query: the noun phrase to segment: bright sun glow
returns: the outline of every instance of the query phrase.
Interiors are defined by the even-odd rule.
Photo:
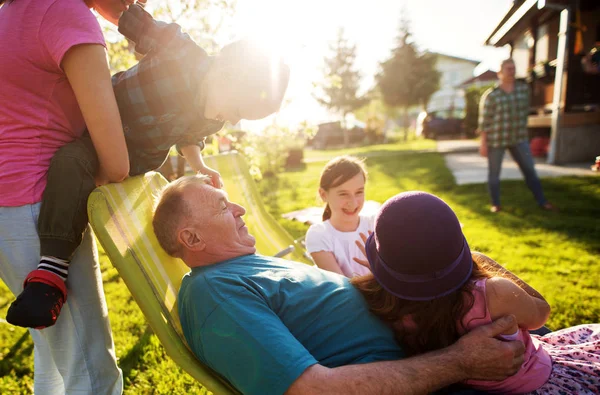
[[[316,122],[332,119],[332,115],[318,105],[312,96],[313,83],[322,78],[323,59],[328,53],[329,43],[335,39],[338,28],[343,26],[347,38],[357,45],[356,68],[362,72],[364,90],[372,87],[374,74],[378,71],[378,64],[388,56],[395,43],[402,6],[406,9],[412,22],[411,26],[416,41],[420,48],[452,55],[483,60],[483,64],[476,70],[494,69],[499,60],[506,56],[506,51],[482,46],[485,40],[510,6],[511,0],[498,0],[487,2],[476,0],[458,0],[451,2],[436,0],[371,0],[367,1],[325,0],[238,0],[231,27],[234,37],[252,37],[278,50],[286,59],[292,70],[290,82],[285,102],[278,116],[278,123],[294,125],[305,120]],[[244,123],[244,127],[253,129],[253,125]],[[272,122],[272,118],[256,125]]]

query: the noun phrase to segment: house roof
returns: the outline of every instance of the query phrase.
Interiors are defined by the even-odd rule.
[[[476,82],[488,82],[495,81],[498,79],[497,74],[496,72],[490,70],[486,70],[486,71],[461,83],[459,86],[464,87],[462,86],[467,86]]]
[[[443,57],[451,59],[463,61],[475,64],[478,64],[482,62],[479,60],[470,59],[456,56],[442,53],[438,52],[429,52],[429,53],[437,55],[439,57]]]
[[[523,0],[515,0],[512,5],[510,9],[509,9],[502,19],[490,34],[488,38],[486,39],[485,44],[488,45],[494,45],[497,43],[491,43],[492,38],[493,38],[498,31],[507,21],[523,3]]]
[[[514,0],[511,7],[486,40],[484,44],[493,46],[500,47],[510,43],[514,39],[516,35],[530,27],[528,22],[535,16],[539,21],[558,12],[557,9],[569,4],[572,0],[550,0],[546,3],[552,3],[540,10],[537,6],[539,0]]]

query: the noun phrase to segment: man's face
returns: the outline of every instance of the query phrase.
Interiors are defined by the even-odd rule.
[[[515,78],[516,70],[515,64],[512,62],[507,62],[502,66],[499,75],[501,82],[514,82]]]
[[[193,225],[205,245],[205,252],[215,255],[226,253],[234,253],[238,256],[255,253],[255,238],[249,234],[242,217],[245,213],[245,209],[239,205],[228,201],[224,191],[205,184],[189,185],[183,194],[184,200],[193,213]]]

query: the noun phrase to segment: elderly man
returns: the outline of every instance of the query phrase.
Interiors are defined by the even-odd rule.
[[[244,208],[228,200],[225,192],[209,185],[209,179],[202,176],[191,176],[175,181],[165,188],[155,211],[153,226],[160,243],[170,255],[181,258],[192,270],[184,277],[179,294],[178,308],[185,337],[196,356],[224,376],[244,394],[366,393],[370,394],[413,393],[427,393],[466,379],[501,379],[515,372],[522,362],[523,346],[520,342],[503,342],[492,338],[514,324],[512,317],[503,319],[461,338],[456,344],[443,350],[405,359],[389,328],[369,313],[366,303],[345,277],[302,264],[255,254],[255,238],[249,234],[243,220]]]

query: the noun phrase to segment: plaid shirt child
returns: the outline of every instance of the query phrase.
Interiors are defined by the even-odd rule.
[[[480,102],[479,129],[487,133],[487,145],[490,147],[507,147],[514,146],[523,141],[528,141],[527,124],[527,120],[529,109],[529,87],[524,83],[516,80],[513,92],[508,93],[497,86],[486,91],[482,97]]]
[[[122,121],[131,163],[131,175],[140,174],[160,167],[166,158],[171,147],[175,144],[179,152],[181,147],[192,145],[204,146],[204,138],[219,131],[224,123],[204,118],[204,104],[200,102],[200,88],[211,61],[207,53],[186,34],[182,33],[179,25],[155,21],[152,16],[137,4],[132,4],[119,20],[119,31],[136,44],[136,51],[144,56],[138,64],[127,70],[114,75],[112,81]]]

